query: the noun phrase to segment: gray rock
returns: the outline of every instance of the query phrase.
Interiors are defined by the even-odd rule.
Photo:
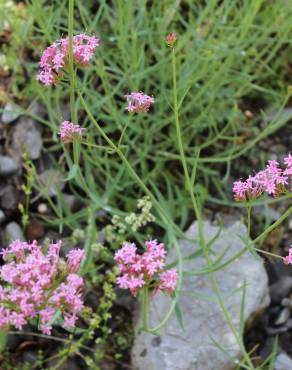
[[[274,323],[274,325],[278,326],[281,325],[285,324],[288,320],[290,316],[290,309],[288,307],[284,307],[280,312],[280,313],[276,319]]]
[[[24,147],[27,147],[29,152],[30,159],[34,160],[39,158],[43,144],[41,133],[42,131],[41,126],[29,118],[22,118],[17,124],[12,135],[12,149],[16,157],[20,160],[23,154]]]
[[[0,209],[0,224],[4,222],[6,218],[6,217],[3,211]]]
[[[8,124],[13,122],[14,121],[21,115],[22,111],[21,107],[12,102],[8,102],[4,108],[1,119],[1,122],[4,124]]]
[[[292,370],[292,360],[286,353],[282,352],[283,353],[278,354],[275,360],[274,366],[274,370]]]
[[[0,203],[2,208],[9,213],[13,212],[14,211],[18,208],[19,200],[19,193],[16,188],[12,185],[7,185],[7,186],[0,190],[0,196],[1,198]]]
[[[268,220],[271,221],[275,221],[279,219],[281,215],[282,214],[270,206],[266,205],[267,206],[261,206],[255,207],[255,212],[256,212],[264,217]]]
[[[13,175],[19,170],[19,163],[11,158],[7,156],[4,156],[0,155],[0,177],[5,177]]]
[[[70,210],[75,210],[77,208],[78,204],[79,203],[77,198],[73,195],[65,193],[62,193],[63,198],[65,203]]]
[[[271,301],[274,303],[280,303],[282,299],[288,296],[292,290],[292,277],[290,276],[284,276],[279,280],[274,283],[270,286],[270,291]]]
[[[158,338],[146,332],[141,332],[136,336],[132,350],[131,357],[134,370],[225,370],[234,369],[234,364],[219,348],[214,345],[212,338],[220,344],[228,353],[236,358],[241,358],[240,349],[217,302],[209,274],[192,276],[185,276],[178,301],[182,315],[185,330],[183,332],[174,315],[161,330]],[[245,320],[249,319],[269,304],[268,280],[261,258],[257,259],[248,252],[215,273],[222,297],[237,330],[239,330],[242,293],[241,287],[246,283],[246,291],[244,316]],[[237,221],[231,226],[223,230],[212,246],[210,256],[214,259],[226,252],[222,262],[228,259],[244,247],[244,243],[240,237],[246,237],[246,227]],[[149,315],[150,327],[154,326],[162,320],[170,306],[170,298],[160,294],[150,299]],[[192,272],[198,271],[206,267],[205,257],[201,256],[184,262],[184,270]],[[181,251],[186,257],[198,249],[197,243],[184,240],[180,242]],[[205,233],[207,241],[213,240],[220,228],[205,222]],[[198,236],[198,226],[196,221],[187,232],[186,237],[197,240]],[[175,258],[174,249],[169,252],[170,261]],[[141,313],[138,313],[136,319],[140,328]]]
[[[25,241],[25,238],[22,231],[21,227],[15,222],[11,222],[7,224],[5,228],[5,232],[8,243],[9,242],[13,240],[18,240]]]
[[[51,169],[47,170],[46,170],[39,175],[39,180],[43,185],[42,193],[43,192],[45,196],[47,195],[52,196],[58,195],[57,194],[62,191],[65,185],[65,179],[61,172],[57,170]]]

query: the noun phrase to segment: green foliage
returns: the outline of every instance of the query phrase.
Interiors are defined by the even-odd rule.
[[[116,0],[113,4],[104,1],[95,6],[90,2],[76,1],[74,32],[96,33],[102,40],[95,62],[83,72],[79,87],[92,112],[110,137],[115,138],[130,162],[148,187],[160,197],[171,217],[184,227],[191,212],[184,185],[184,179],[179,168],[175,129],[172,116],[171,63],[170,49],[165,46],[164,39],[168,32],[174,30],[178,33],[177,54],[178,97],[182,133],[187,162],[193,167],[196,153],[201,151],[197,163],[197,190],[205,200],[211,201],[215,198],[209,194],[217,189],[220,198],[231,203],[222,193],[232,167],[231,161],[251,150],[258,142],[285,125],[287,120],[277,116],[275,120],[268,119],[266,114],[282,109],[287,99],[287,70],[291,45],[290,39],[292,10],[285,1],[278,1],[272,6],[265,1],[256,0],[242,1],[207,2],[204,6],[201,2],[185,1],[184,5],[168,1],[152,3]],[[117,214],[143,195],[114,153],[110,152],[86,116],[80,115],[78,123],[87,128],[87,145],[82,147],[80,159],[86,181],[96,207]],[[27,1],[29,13],[35,16],[35,33],[33,37],[36,55],[40,55],[45,46],[67,32],[67,1],[43,3],[39,0]],[[60,144],[55,144],[59,125],[64,116],[62,103],[67,96],[67,90],[62,86],[45,91],[33,78],[25,91],[29,96],[37,96],[46,107],[48,114],[46,124],[54,131],[52,153]],[[154,110],[150,114],[129,117],[125,112],[124,93],[132,90],[142,90],[155,96]],[[83,202],[88,201],[80,193],[80,185],[75,177],[75,189]],[[29,66],[31,76],[37,73],[37,64]],[[226,176],[220,179],[219,175],[223,170]],[[76,107],[80,108],[80,102],[78,98]],[[65,162],[62,169],[68,171]]]
[[[47,152],[64,174],[67,185],[83,206],[78,212],[72,212],[66,205],[62,194],[58,193],[55,202],[45,193],[56,217],[45,221],[52,226],[58,226],[61,233],[65,227],[73,231],[71,239],[75,244],[85,239],[86,260],[81,271],[87,278],[91,290],[101,292],[96,312],[85,311],[83,316],[87,329],[77,328],[75,334],[81,334],[78,339],[71,333],[59,350],[55,369],[62,365],[70,356],[81,356],[90,369],[99,369],[99,363],[107,352],[105,348],[111,336],[114,338],[115,357],[118,361],[131,343],[131,335],[119,332],[112,333],[109,324],[115,295],[114,290],[115,271],[106,271],[107,267],[112,261],[112,252],[130,237],[140,241],[151,233],[145,224],[155,221],[151,208],[153,204],[121,161],[122,155],[126,158],[154,196],[168,220],[155,207],[156,233],[177,249],[179,269],[182,262],[172,220],[181,232],[194,217],[188,191],[198,200],[195,209],[197,219],[202,218],[202,207],[206,202],[233,205],[224,190],[239,157],[255,151],[258,142],[282,128],[290,117],[280,115],[291,95],[291,87],[287,86],[288,66],[291,51],[292,9],[285,0],[280,0],[271,4],[265,0],[187,1],[101,1],[97,2],[76,0],[74,32],[96,33],[103,41],[93,65],[79,72],[78,90],[81,94],[76,100],[79,124],[86,128],[86,139],[80,146],[66,147],[59,142],[57,134],[60,123],[67,115],[64,108],[68,100],[68,86],[63,85],[45,90],[35,79],[39,57],[46,46],[67,33],[68,0],[53,1],[27,0],[25,10],[30,16],[25,24],[21,19],[11,23],[14,42],[1,48],[0,62],[16,75],[12,89],[13,93],[38,100],[46,107],[46,118],[34,117],[51,130],[52,134],[47,141]],[[132,90],[145,92],[155,97],[154,109],[147,115],[128,116],[125,111],[124,93]],[[164,40],[169,31],[177,31],[176,63],[177,89],[173,104],[172,71],[172,55]],[[25,187],[26,205],[20,207],[24,226],[29,222],[28,207],[32,186],[39,190],[29,163]],[[19,56],[18,49],[20,45],[27,45],[35,61],[27,61],[26,68],[31,81],[23,88],[24,75],[22,70],[15,61]],[[80,96],[84,97],[94,116],[104,131],[117,145],[118,149],[109,148],[106,140],[100,135],[89,116],[85,114]],[[177,148],[177,123],[181,132],[182,139],[181,148],[185,154],[190,178],[187,182],[180,165],[181,154]],[[211,273],[222,267],[220,258],[213,263],[209,261],[201,273]],[[83,356],[86,341],[95,341],[94,354]],[[245,351],[240,365],[252,369],[251,355]],[[237,339],[242,349],[244,294],[241,309],[241,326]],[[179,307],[175,301],[171,305],[183,327],[183,319]],[[234,333],[234,326],[222,302],[222,308]],[[105,236],[105,243],[96,243],[100,235]],[[173,112],[179,111],[179,120],[174,121]],[[205,251],[208,258],[208,245],[200,245]],[[56,154],[62,151],[64,156],[56,160]],[[132,212],[138,199],[138,212]],[[165,316],[167,320],[172,313],[171,309]],[[217,286],[217,294],[220,302],[220,291]],[[249,241],[241,254],[247,251]],[[9,18],[18,17],[15,12]]]

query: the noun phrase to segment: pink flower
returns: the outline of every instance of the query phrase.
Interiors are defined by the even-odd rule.
[[[236,181],[233,185],[233,189],[234,197],[236,201],[243,201],[254,200],[260,196],[264,192],[275,197],[282,193],[285,189],[285,185],[288,185],[288,180],[289,170],[283,171],[280,167],[279,163],[274,160],[270,160],[268,164],[264,170],[260,171],[253,176],[249,176],[249,178],[245,181]],[[289,163],[289,156],[283,160]]]
[[[292,154],[291,156],[290,152],[288,156],[284,158],[284,162],[286,166],[286,167],[283,174],[289,178],[290,182],[290,189],[292,192]]]
[[[159,243],[155,240],[151,240],[149,241],[145,241],[146,251],[142,254],[137,253],[137,246],[133,243],[124,243],[121,249],[116,252],[115,256],[115,260],[118,264],[118,267],[120,271],[120,275],[117,279],[117,285],[122,289],[129,289],[134,296],[136,296],[139,290],[146,285],[151,285],[155,288],[162,291],[166,291],[170,293],[174,291],[176,284],[176,268],[168,271],[164,271],[166,250],[165,252],[164,243]]]
[[[43,52],[40,62],[40,70],[37,76],[38,80],[47,86],[52,85],[56,85],[62,76],[62,69],[65,69],[68,63],[69,49],[69,38],[65,37],[58,40],[46,49]],[[94,36],[90,36],[83,34],[73,36],[73,61],[78,65],[86,66],[92,58],[96,49],[99,45],[100,40]]]
[[[24,325],[31,319],[38,316],[40,320],[40,328],[43,333],[50,334],[52,329],[52,320],[57,310],[65,317],[69,317],[74,316],[76,321],[78,315],[83,307],[82,293],[83,279],[78,275],[72,272],[77,272],[81,261],[84,256],[84,252],[80,250],[71,251],[67,257],[67,267],[64,269],[59,257],[59,253],[62,242],[53,243],[49,245],[47,253],[44,253],[41,247],[36,241],[29,243],[18,241],[14,241],[5,249],[0,252],[6,261],[5,265],[0,267],[0,275],[6,287],[0,287],[0,328],[7,328],[13,326],[21,330]]]
[[[74,142],[74,141],[82,139],[82,135],[85,130],[85,128],[82,128],[78,125],[76,125],[69,121],[63,121],[61,124],[61,125],[59,133],[61,140],[61,141],[66,142]]]
[[[174,46],[177,40],[177,36],[176,32],[172,32],[166,36],[165,41],[167,45],[167,46],[172,47]]]
[[[145,94],[141,92],[133,92],[130,94],[126,94],[125,97],[127,101],[128,105],[125,109],[129,111],[127,112],[141,113],[148,112],[151,106],[154,102],[154,98]]]
[[[174,268],[171,269],[166,271],[160,274],[159,273],[160,283],[158,287],[159,290],[165,290],[171,293],[175,290],[178,278],[177,270]]]
[[[285,264],[292,264],[292,244],[290,249],[289,247],[289,249],[288,256],[283,257],[283,260]]]
[[[74,273],[78,271],[80,267],[81,262],[85,257],[85,255],[84,250],[80,249],[74,249],[69,252],[66,257],[67,258],[68,270],[70,273]]]

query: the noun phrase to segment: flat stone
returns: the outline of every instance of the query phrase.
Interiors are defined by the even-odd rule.
[[[286,353],[282,352],[279,354],[278,354],[275,360],[274,366],[274,370],[292,370],[292,359]]]
[[[18,240],[25,241],[25,238],[22,231],[21,227],[15,222],[11,222],[6,225],[5,230],[6,237],[8,242],[10,242],[14,240]]]
[[[13,212],[18,209],[19,199],[20,199],[18,190],[12,185],[8,185],[6,186],[0,190],[0,204],[3,209],[7,212],[9,213]]]
[[[6,218],[5,213],[4,214],[3,210],[0,209],[0,224],[4,222]]]
[[[47,195],[51,196],[55,196],[60,192],[62,191],[65,185],[65,179],[61,172],[57,170],[51,169],[47,170],[46,170],[39,175],[39,179],[40,181],[43,185],[42,193],[46,196]]]
[[[291,292],[292,290],[292,277],[290,276],[284,276],[270,286],[270,294],[272,302],[273,303],[277,303],[277,304],[281,302],[283,298],[287,297]]]
[[[39,158],[43,144],[42,138],[41,134],[42,130],[41,126],[36,123],[36,122],[29,118],[21,118],[15,127],[14,131],[12,135],[12,150],[16,158],[20,160],[23,154],[24,148],[27,147],[30,159],[34,160]]]
[[[137,334],[132,348],[131,357],[134,370],[228,370],[234,369],[234,363],[213,343],[212,338],[224,348],[232,356],[239,359],[241,355],[240,349],[228,325],[216,298],[209,273],[192,276],[185,276],[183,282],[178,302],[182,314],[184,329],[182,329],[174,314],[161,330],[158,337],[142,332]],[[220,270],[215,272],[215,276],[220,289],[222,298],[237,330],[239,330],[240,322],[240,310],[242,298],[242,286],[246,284],[244,320],[250,319],[269,304],[268,278],[261,259],[253,256],[250,252],[246,252],[240,257]],[[227,228],[223,228],[212,246],[211,258],[216,259],[225,252],[222,262],[227,260],[236,254],[245,246],[241,238],[246,236],[246,228],[241,222],[237,222]],[[150,299],[149,316],[150,327],[157,325],[165,316],[171,304],[171,299],[161,293]],[[206,259],[202,256],[184,262],[184,271],[195,272],[206,267]],[[184,240],[179,243],[182,255],[187,256],[198,250],[198,243]],[[220,228],[207,222],[204,227],[207,242],[212,240],[218,233]],[[194,240],[198,240],[198,225],[195,221],[185,235]],[[141,327],[141,313],[138,308],[136,317],[137,327]],[[169,254],[169,262],[176,258],[173,248]]]
[[[8,124],[13,122],[21,115],[22,111],[21,107],[20,107],[16,104],[12,102],[8,102],[4,108],[1,119],[1,122],[4,124]]]
[[[285,324],[288,320],[290,316],[290,309],[288,307],[284,307],[280,312],[280,313],[274,323],[274,325],[278,326],[281,325]]]
[[[7,156],[4,156],[0,155],[0,177],[4,177],[11,176],[18,172],[19,168],[19,163],[13,159]]]

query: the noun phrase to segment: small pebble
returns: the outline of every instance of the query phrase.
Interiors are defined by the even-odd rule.
[[[283,353],[278,354],[275,360],[274,366],[274,370],[292,370],[292,359],[286,353],[282,352]]]
[[[0,224],[5,221],[6,217],[3,211],[0,209]]]
[[[46,203],[40,203],[37,207],[37,209],[38,213],[43,214],[49,213],[48,212],[48,207]]]
[[[289,307],[290,305],[290,299],[286,297],[282,299],[281,304],[283,307]]]
[[[14,240],[26,241],[25,240],[21,227],[15,222],[11,222],[7,224],[5,228],[5,233],[9,243]]]
[[[284,276],[270,286],[270,294],[272,303],[280,303],[282,299],[286,297],[291,293],[292,287],[292,277],[290,276]]]
[[[22,108],[17,105],[14,103],[10,102],[5,105],[2,115],[1,120],[1,121],[3,124],[7,124],[11,123],[17,119],[21,114]]]
[[[274,325],[278,326],[286,323],[290,316],[290,309],[288,307],[284,307],[286,308],[283,308],[274,323]]]
[[[0,155],[0,175],[1,177],[5,177],[14,175],[18,171],[20,167],[18,162],[7,156],[4,156]]]

